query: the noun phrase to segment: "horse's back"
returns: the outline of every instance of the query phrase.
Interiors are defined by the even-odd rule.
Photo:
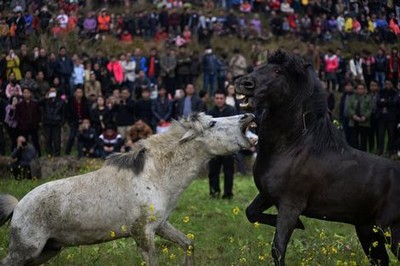
[[[78,176],[52,181],[44,184],[36,188],[30,192],[20,201],[15,210],[12,221],[11,226],[22,228],[28,228],[36,231],[41,229],[53,237],[62,239],[66,242],[73,242],[72,245],[79,243],[80,238],[87,240],[93,239],[92,243],[101,242],[108,237],[113,227],[127,226],[141,215],[139,208],[132,208],[135,198],[134,191],[132,191],[132,184],[128,181],[131,180],[123,170],[120,172],[112,171],[106,167],[93,172]],[[123,174],[126,178],[120,178]],[[121,224],[116,225],[116,221]],[[73,232],[77,232],[76,236]]]

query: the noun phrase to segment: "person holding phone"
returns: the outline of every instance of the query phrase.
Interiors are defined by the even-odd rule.
[[[18,56],[19,55],[16,55],[14,50],[11,49],[6,57],[6,71],[7,77],[10,73],[14,73],[16,82],[17,81],[20,81],[22,78],[22,76],[20,68],[20,60]]]
[[[24,136],[19,136],[17,139],[17,147],[12,151],[11,157],[17,160],[10,164],[10,170],[16,180],[27,178],[31,180],[33,175],[31,167],[33,162],[38,156],[37,152],[32,144],[28,143]]]

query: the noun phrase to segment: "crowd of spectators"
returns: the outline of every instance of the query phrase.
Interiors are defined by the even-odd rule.
[[[398,83],[400,72],[400,58],[395,47],[390,50],[386,47],[396,41],[399,30],[400,1],[354,1],[262,0],[242,1],[234,0],[204,1],[202,8],[192,8],[196,3],[189,1],[160,1],[149,4],[152,8],[133,11],[127,9],[120,13],[102,7],[96,12],[83,9],[84,1],[51,1],[44,5],[39,1],[20,1],[11,2],[0,14],[0,43],[2,51],[0,58],[0,155],[7,152],[6,138],[12,151],[17,147],[17,138],[22,136],[31,143],[39,155],[57,156],[71,153],[75,146],[79,156],[104,157],[116,151],[129,151],[137,140],[167,129],[173,119],[188,115],[191,111],[205,111],[216,91],[226,90],[228,103],[240,111],[234,96],[233,80],[266,61],[268,54],[266,41],[286,35],[300,38],[308,44],[304,52],[297,47],[292,50],[311,63],[326,87],[330,109],[333,115],[337,114],[346,137],[353,147],[381,154],[392,154],[397,151],[396,142],[398,135],[397,124],[400,120],[400,102],[398,94]],[[132,43],[135,38],[167,44],[161,49],[156,47],[141,49],[132,45],[131,51],[105,55],[101,49],[72,54],[65,45],[54,51],[41,47],[28,47],[26,43],[32,35],[45,35],[60,40],[69,33],[94,42],[100,42],[106,38],[117,38],[122,42]],[[334,50],[323,48],[334,39],[360,41],[371,39],[382,45],[375,51],[361,50],[349,58],[345,58],[341,47]],[[252,50],[247,52],[234,47],[218,50],[211,46],[212,40],[226,35],[235,36],[253,42]],[[204,47],[197,51],[189,49],[194,41]],[[67,128],[69,133],[65,141],[61,137]],[[386,150],[383,143],[387,134],[388,140]],[[334,103],[339,94],[339,104]]]

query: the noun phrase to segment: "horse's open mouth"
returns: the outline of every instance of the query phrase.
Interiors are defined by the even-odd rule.
[[[240,107],[243,109],[249,109],[253,107],[252,102],[252,98],[251,96],[247,96],[243,94],[236,94],[236,98],[239,102]]]
[[[257,144],[258,140],[258,139],[257,135],[250,131],[251,128],[256,128],[257,126],[256,122],[255,121],[255,116],[252,114],[248,114],[243,118],[244,120],[243,125],[242,123],[241,129],[242,133],[252,146],[254,146]]]

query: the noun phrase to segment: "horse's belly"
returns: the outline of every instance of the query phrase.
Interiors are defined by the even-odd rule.
[[[352,224],[359,223],[365,221],[370,221],[376,214],[377,206],[377,202],[372,202],[367,200],[361,201],[356,200],[358,199],[340,199],[339,196],[335,199],[331,199],[327,200],[319,198],[315,198],[310,200],[302,214],[308,217],[331,221],[343,222]]]

